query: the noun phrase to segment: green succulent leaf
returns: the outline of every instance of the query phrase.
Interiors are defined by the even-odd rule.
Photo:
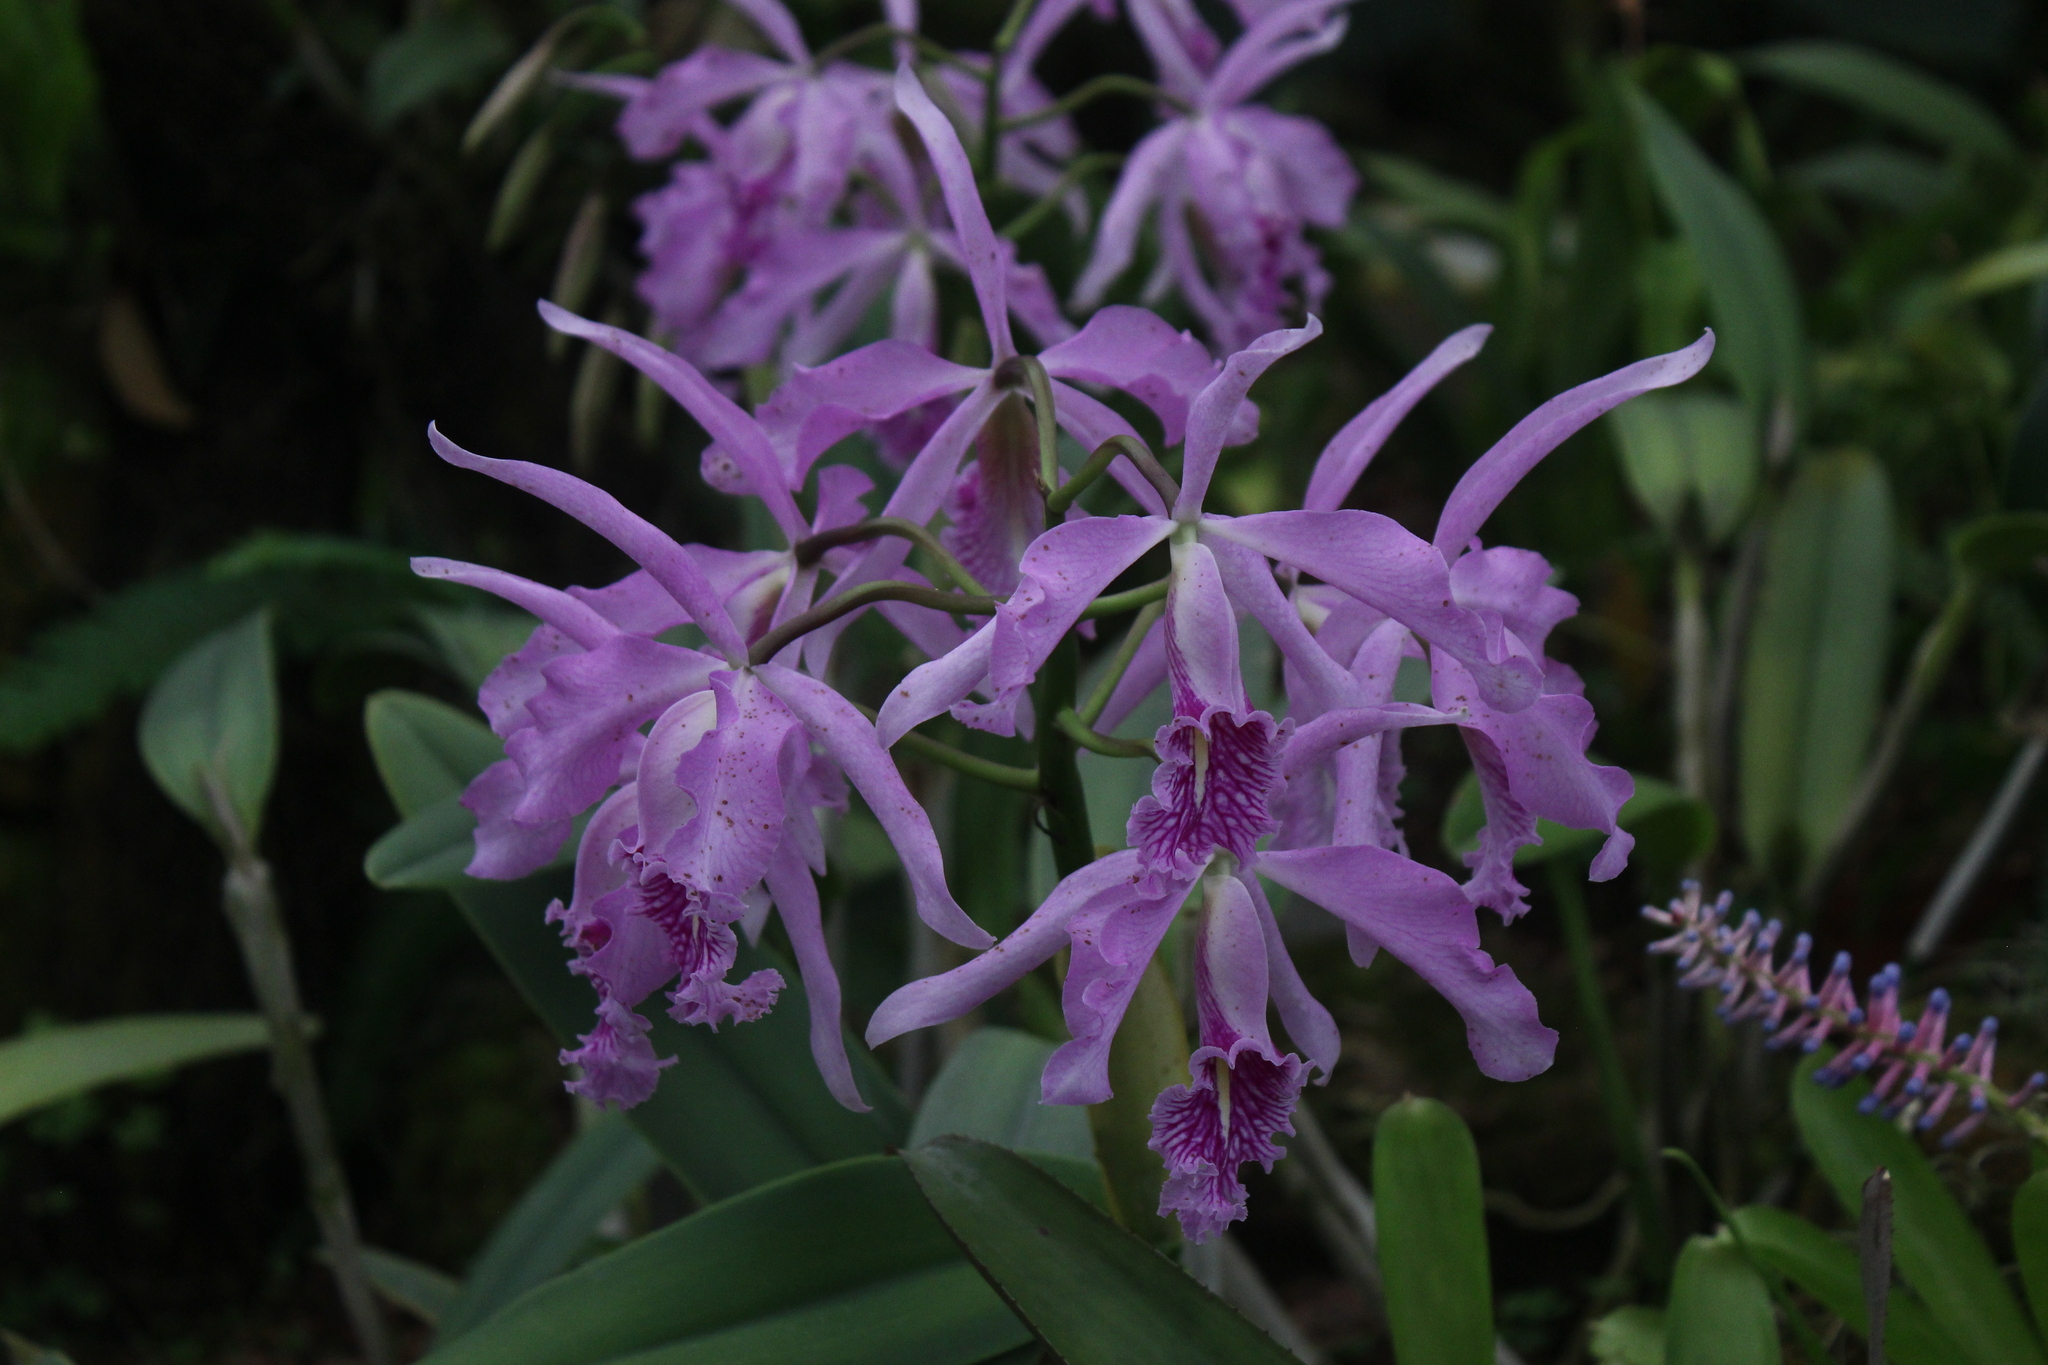
[[[230,840],[215,804],[215,792],[227,804],[242,837],[254,846],[276,770],[279,720],[268,610],[252,614],[239,624],[204,638],[159,678],[143,706],[138,735],[144,762],[164,795],[224,845]]]
[[[1396,1103],[1382,1115],[1373,1141],[1373,1175],[1377,1204],[1380,1264],[1395,1355],[1405,1365],[1489,1365],[1494,1359],[1492,1295],[1477,1152],[1468,1128],[1454,1111],[1437,1101],[1412,1097]]]
[[[1724,1232],[1716,1237],[1691,1237],[1678,1258],[1665,1317],[1665,1365],[1779,1365],[1782,1359],[1775,1316],[1768,1288],[1731,1238]]]

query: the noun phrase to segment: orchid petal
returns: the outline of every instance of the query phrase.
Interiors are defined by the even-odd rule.
[[[1092,517],[1048,529],[1027,550],[1020,565],[1021,584],[998,612],[990,664],[990,680],[1001,693],[1015,693],[1030,683],[1045,660],[1095,597],[1142,555],[1169,535],[1174,523],[1157,517]]]
[[[1095,1104],[1113,1096],[1107,1064],[1114,1037],[1139,983],[1193,882],[1168,879],[1159,894],[1144,894],[1148,888],[1117,889],[1098,897],[1068,925],[1072,952],[1063,990],[1064,1017],[1073,1039],[1056,1050],[1047,1061],[1041,1080],[1041,1102],[1053,1104]],[[1121,853],[1094,864],[1122,859]]]
[[[1357,481],[1392,432],[1422,398],[1446,376],[1478,354],[1493,329],[1490,323],[1469,326],[1448,337],[1400,380],[1351,419],[1327,443],[1310,478],[1303,505],[1306,510],[1325,511],[1340,509]]]
[[[1346,31],[1346,18],[1341,12],[1352,0],[1297,0],[1276,6],[1252,23],[1216,64],[1205,84],[1203,106],[1214,109],[1242,103],[1286,69],[1337,46]]]
[[[899,69],[894,86],[897,106],[916,128],[926,146],[951,218],[963,263],[972,282],[996,363],[1016,354],[1009,327],[1005,258],[983,205],[968,156],[953,125],[935,105],[909,66]]]
[[[566,593],[496,569],[436,557],[414,557],[409,564],[419,577],[454,582],[486,591],[529,612],[586,649],[595,648],[617,633],[619,629],[590,607]]]
[[[938,398],[972,389],[987,373],[944,360],[912,342],[887,339],[848,353],[813,368],[798,368],[760,408],[759,421],[772,437],[790,474],[800,479],[820,454],[849,434]]]
[[[729,0],[730,4],[752,22],[759,32],[783,52],[790,62],[801,65],[809,63],[810,55],[795,17],[779,0]]]
[[[1221,707],[1236,715],[1247,710],[1235,614],[1210,549],[1198,542],[1174,544],[1171,548],[1171,570],[1166,609],[1166,651],[1176,714],[1199,716],[1212,707]]]
[[[1145,136],[1130,153],[1099,223],[1090,259],[1072,294],[1077,309],[1092,309],[1135,257],[1140,229],[1152,208],[1164,198],[1173,173],[1179,162],[1189,126],[1185,120],[1173,119]]]
[[[992,618],[952,651],[935,658],[911,671],[891,692],[878,712],[875,728],[878,743],[887,750],[911,730],[965,698],[986,680],[996,626]]]
[[[1238,874],[1258,911],[1265,941],[1265,955],[1269,970],[1269,989],[1275,1009],[1293,1044],[1321,1074],[1320,1081],[1327,1083],[1341,1051],[1341,1035],[1329,1011],[1310,994],[1289,954],[1275,916],[1257,876],[1242,871]]]
[[[478,817],[473,856],[465,870],[470,877],[494,880],[517,880],[551,864],[571,831],[569,816],[530,823],[517,822],[513,814],[527,793],[527,782],[516,763],[508,759],[493,763],[467,785],[460,803]]]
[[[1234,873],[1203,878],[1203,905],[1194,949],[1199,1037],[1205,1042],[1221,1036],[1254,1043],[1267,1055],[1274,1051],[1266,1022],[1270,976],[1265,932],[1256,907],[1244,882]],[[1233,1061],[1237,1043],[1229,1048]]]
[[[1308,631],[1295,607],[1280,590],[1265,559],[1244,546],[1219,538],[1207,543],[1215,558],[1232,601],[1249,612],[1270,638],[1286,663],[1288,692],[1296,720],[1304,720],[1334,708],[1363,704],[1354,680]]]
[[[841,988],[827,949],[816,885],[802,858],[785,853],[771,860],[766,870],[767,884],[790,941],[808,1001],[810,1016],[810,1043],[814,1061],[830,1093],[846,1108],[865,1113],[871,1107],[863,1100],[853,1076],[844,1041],[841,1020]]]
[[[749,672],[716,673],[709,679],[717,717],[699,740],[656,762],[664,726],[658,722],[641,761],[638,783],[642,795],[640,833],[642,850],[659,856],[671,878],[697,886],[723,919],[736,916],[739,898],[761,878],[780,841],[787,812],[785,786],[808,752],[797,720],[774,693]],[[652,798],[658,790],[665,793],[667,810],[658,817]],[[701,725],[701,717],[691,717],[684,726]],[[671,711],[683,711],[688,700]]]
[[[1229,437],[1250,387],[1272,363],[1322,335],[1322,323],[1311,314],[1304,327],[1271,331],[1226,359],[1221,370],[1194,399],[1188,418],[1180,495],[1173,512],[1176,519],[1190,522],[1198,517],[1225,440]]]
[[[1083,391],[1055,379],[1052,389],[1059,428],[1071,436],[1085,450],[1093,451],[1115,435],[1136,435],[1134,428],[1116,411]],[[1132,498],[1147,515],[1164,516],[1167,509],[1163,498],[1151,482],[1125,455],[1119,454],[1109,466],[1108,473]]]
[[[1406,703],[1388,703],[1329,711],[1302,725],[1292,733],[1282,760],[1282,775],[1292,782],[1332,758],[1338,749],[1364,738],[1413,727],[1465,723],[1469,714]]]
[[[1145,403],[1161,419],[1164,443],[1169,447],[1183,439],[1189,403],[1214,378],[1217,368],[1205,347],[1188,332],[1176,329],[1146,309],[1113,304],[1097,310],[1082,329],[1069,338],[1042,351],[1040,357],[1050,375],[1058,379],[1100,384],[1118,388]]]

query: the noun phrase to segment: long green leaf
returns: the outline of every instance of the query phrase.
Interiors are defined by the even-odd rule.
[[[588,1241],[598,1222],[657,1169],[660,1158],[628,1123],[616,1114],[603,1114],[562,1150],[494,1231],[470,1269],[460,1291],[439,1316],[440,1341],[451,1341],[513,1300],[563,1270]]]
[[[1628,1306],[1613,1311],[1593,1323],[1588,1346],[1595,1361],[1602,1365],[1665,1365],[1664,1315],[1661,1310],[1640,1306]]]
[[[2037,1170],[2021,1187],[2014,1199],[2012,1214],[2012,1235],[2023,1286],[2037,1329],[2048,1323],[2048,1171]]]
[[[1028,1335],[1016,1318],[959,1257],[958,1249],[927,1207],[901,1161],[877,1156],[821,1167],[726,1200],[536,1288],[428,1358],[432,1365],[585,1365],[631,1357],[637,1364],[882,1365],[969,1365],[1022,1344]]]
[[[1494,1358],[1491,1286],[1478,1158],[1470,1132],[1456,1113],[1438,1101],[1410,1097],[1383,1113],[1374,1137],[1373,1169],[1378,1215],[1379,1253],[1391,1336],[1400,1365],[1488,1365]]]
[[[254,845],[275,774],[279,724],[269,611],[258,611],[236,625],[201,640],[157,680],[144,705],[137,732],[145,766],[168,798],[221,842],[226,839],[209,792],[216,783],[247,840]]]
[[[1834,98],[1919,135],[1949,150],[2007,160],[2020,155],[2017,144],[1988,108],[1962,90],[1902,61],[1854,44],[1823,39],[1779,43],[1751,51],[1742,58],[1743,66]]]
[[[1047,1105],[1040,1102],[1041,1073],[1056,1044],[1018,1029],[986,1027],[976,1030],[958,1046],[928,1087],[913,1119],[907,1145],[915,1147],[946,1134],[982,1139],[1018,1150],[1094,1161],[1094,1147],[1086,1108],[1072,1105]]]
[[[401,815],[410,817],[437,802],[460,793],[475,776],[504,756],[502,742],[477,717],[424,694],[389,688],[373,694],[365,701],[365,730],[377,770]]]
[[[1989,1252],[1916,1144],[1892,1124],[1858,1111],[1858,1102],[1869,1088],[1860,1081],[1831,1091],[1810,1079],[1825,1057],[1818,1053],[1796,1070],[1791,1105],[1803,1141],[1844,1208],[1854,1217],[1860,1209],[1862,1184],[1879,1165],[1891,1173],[1894,1204],[1894,1255],[1901,1270],[1953,1347],[1951,1359],[1976,1365],[2040,1365],[2042,1351]]]
[[[0,1124],[40,1107],[109,1083],[135,1079],[188,1063],[267,1047],[268,1035],[264,1019],[253,1013],[139,1015],[86,1024],[47,1028],[0,1043]]]
[[[1726,1233],[1714,1238],[1690,1237],[1677,1262],[1669,1305],[1665,1317],[1665,1365],[1778,1365],[1782,1358],[1773,1308],[1767,1287]]]
[[[1734,1212],[1734,1222],[1755,1257],[1815,1298],[1859,1334],[1867,1332],[1867,1315],[1856,1252],[1813,1224],[1783,1209],[1749,1205]],[[1896,1288],[1888,1296],[1884,1342],[1888,1357],[1902,1365],[1945,1365],[1956,1358],[1956,1347],[1947,1340],[1923,1304]]]
[[[947,1136],[903,1155],[923,1195],[987,1280],[1066,1365],[1239,1365],[1280,1365],[1293,1359],[1270,1338],[1153,1250],[1027,1159],[990,1143]]]
[[[1740,743],[1742,832],[1754,857],[1774,860],[1789,835],[1806,857],[1827,846],[1853,795],[1877,713],[1890,624],[1892,522],[1889,490],[1883,468],[1866,453],[1846,451],[1811,459],[1800,472],[1771,525],[1758,610],[1747,647]]]
[[[451,793],[412,814],[381,836],[365,854],[363,868],[368,881],[383,890],[454,889],[466,881],[465,870],[474,855],[475,816]]]
[[[1718,333],[1716,359],[1731,368],[1742,394],[1757,415],[1772,412],[1780,400],[1790,403],[1795,414],[1801,405],[1805,381],[1805,348],[1799,301],[1783,251],[1756,204],[1738,184],[1708,158],[1663,108],[1638,88],[1630,87],[1628,94],[1650,177],[1667,212],[1691,245]]]
[[[1689,504],[1695,508],[1711,540],[1724,541],[1740,524],[1755,489],[1760,458],[1756,424],[1740,404],[1725,396],[1703,393],[1645,394],[1613,411],[1608,418],[1615,428],[1630,489],[1667,536],[1676,533]]]
[[[365,1247],[362,1251],[365,1272],[376,1291],[388,1300],[430,1325],[437,1323],[460,1295],[463,1287],[457,1279],[431,1266],[381,1248]]]

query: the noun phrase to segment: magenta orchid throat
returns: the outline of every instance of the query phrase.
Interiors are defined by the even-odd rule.
[[[990,226],[959,124],[907,64],[893,77],[812,61],[775,0],[748,0],[786,60],[702,52],[627,93],[626,131],[657,151],[686,136],[775,166],[764,227],[888,176],[926,177],[906,199],[946,218],[911,244],[966,273],[991,360],[980,368],[940,359],[923,324],[807,369],[802,363],[750,414],[694,365],[728,343],[754,277],[716,306],[726,321],[675,350],[543,304],[548,325],[619,354],[666,390],[710,435],[704,469],[724,491],[761,499],[783,545],[744,554],[677,542],[594,486],[553,468],[479,457],[432,432],[440,457],[537,495],[606,537],[639,567],[608,587],[555,589],[483,567],[423,558],[416,570],[495,592],[542,622],[485,682],[478,700],[506,752],[463,796],[478,820],[472,876],[517,879],[551,863],[585,811],[571,899],[547,910],[596,996],[593,1029],[563,1055],[573,1090],[607,1106],[646,1101],[664,1069],[641,1009],[658,990],[682,1025],[741,1026],[774,1008],[785,983],[774,969],[731,980],[740,942],[779,916],[805,989],[818,1071],[840,1102],[860,1109],[814,877],[827,867],[819,811],[841,811],[856,790],[895,847],[920,918],[974,955],[956,969],[903,985],[867,1021],[870,1045],[964,1015],[1070,947],[1062,995],[1067,1032],[1042,1077],[1046,1103],[1091,1104],[1110,1098],[1108,1052],[1139,981],[1176,919],[1192,934],[1196,1036],[1187,1080],[1156,1097],[1153,1142],[1167,1173],[1160,1207],[1199,1241],[1244,1215],[1243,1162],[1274,1162],[1304,1082],[1329,1078],[1339,1031],[1296,972],[1269,900],[1269,883],[1337,916],[1361,967],[1384,948],[1458,1008],[1480,1070],[1513,1081],[1548,1068],[1556,1041],[1527,989],[1480,947],[1478,909],[1512,920],[1528,908],[1511,863],[1543,817],[1608,836],[1591,875],[1618,875],[1632,842],[1615,822],[1631,780],[1586,758],[1595,720],[1572,671],[1544,653],[1549,631],[1577,608],[1533,551],[1481,546],[1477,533],[1518,481],[1558,444],[1630,396],[1690,379],[1707,361],[1713,337],[1580,386],[1529,414],[1465,472],[1429,540],[1345,501],[1390,431],[1430,388],[1482,346],[1487,328],[1459,332],[1337,434],[1317,459],[1303,508],[1231,518],[1204,505],[1222,450],[1257,433],[1249,389],[1267,368],[1318,336],[1319,322],[1267,329],[1271,314],[1296,307],[1248,282],[1285,277],[1296,257],[1247,263],[1228,316],[1257,331],[1218,362],[1198,340],[1137,307],[1103,307],[1077,329],[1048,322],[1031,273]],[[1052,731],[1109,752],[1156,759],[1150,792],[1129,811],[1127,847],[1077,867],[1001,942],[968,918],[949,891],[936,834],[890,751],[902,743],[973,778],[990,770],[915,728],[944,713],[996,733]],[[1199,140],[1266,129],[1240,102],[1278,69],[1334,41],[1336,4],[1243,2],[1247,34],[1226,52],[1178,28],[1189,125],[1177,133],[1184,169],[1149,183],[1162,205],[1202,202]],[[1465,883],[1409,857],[1400,825],[1401,733],[1424,724],[1456,727],[1476,766],[1487,822]],[[849,622],[876,611],[923,657],[871,716],[833,686],[833,647]],[[1138,612],[1092,704],[1036,715],[1032,686],[1083,621]],[[1264,631],[1284,662],[1284,715],[1253,707],[1238,664],[1245,627]],[[885,448],[909,434],[907,458],[889,491],[827,453],[855,433]],[[1181,458],[1173,479],[1108,396],[1145,407]],[[1162,687],[1172,710],[1150,745],[1107,736]],[[1074,498],[1096,471],[1120,485],[1127,512],[1091,515]],[[1393,677],[1408,657],[1427,662],[1431,703],[1395,702]],[[1163,547],[1165,580],[1121,598],[1111,588]],[[1156,55],[1166,19],[1193,11],[1129,0]],[[824,346],[825,314],[789,291],[799,335]],[[815,165],[800,134],[816,119],[847,134]],[[712,107],[750,91],[757,102],[730,127],[709,120]],[[1004,142],[997,175],[1056,149]],[[1036,88],[1006,67],[1001,90],[1028,106]],[[897,308],[925,288],[896,262]],[[1060,434],[1099,458],[1061,463]],[[1052,25],[1079,7],[1047,1],[1038,17]],[[698,648],[660,638],[688,623]],[[1044,349],[1019,347],[1013,317]]]

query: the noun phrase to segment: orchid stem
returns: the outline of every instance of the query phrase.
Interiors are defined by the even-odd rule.
[[[986,597],[987,591],[928,528],[908,519],[884,516],[871,518],[806,537],[791,547],[798,567],[808,567],[817,563],[828,550],[892,534],[909,540],[928,553],[965,592]]]
[[[1061,205],[1062,200],[1075,185],[1098,170],[1109,169],[1121,165],[1126,158],[1123,153],[1095,152],[1079,156],[1067,166],[1058,180],[1029,207],[1000,229],[1000,235],[1013,240],[1020,240]]]
[[[1126,740],[1100,734],[1092,729],[1071,706],[1056,713],[1055,722],[1079,747],[1108,757],[1129,758],[1143,758],[1158,762],[1157,750],[1150,740]]]
[[[883,601],[903,601],[956,614],[987,616],[995,613],[999,604],[992,596],[951,594],[929,586],[890,580],[861,584],[837,595],[765,632],[749,649],[749,663],[759,665],[770,661],[793,641],[849,613]]]
[[[1668,1279],[1671,1249],[1660,1185],[1641,1133],[1638,1112],[1630,1090],[1594,959],[1587,906],[1567,859],[1552,859],[1548,870],[1572,969],[1580,1014],[1594,1056],[1607,1123],[1632,1187],[1645,1270],[1653,1281],[1661,1284]]]
[[[1163,578],[1127,591],[1098,597],[1083,610],[1080,619],[1089,620],[1119,614],[1124,611],[1162,601],[1167,596],[1170,579]]]
[[[1019,355],[1010,358],[997,368],[997,383],[1014,383],[1020,374],[1030,391],[1038,445],[1040,485],[1042,489],[1054,489],[1059,481],[1057,442],[1058,438],[1057,418],[1050,376],[1037,356]],[[1048,505],[1048,522],[1053,518]]]
[[[1014,131],[1064,116],[1106,95],[1125,94],[1153,102],[1164,103],[1183,113],[1191,112],[1191,105],[1155,84],[1123,73],[1106,73],[1090,79],[1058,99],[1038,110],[1001,121],[1002,132]]]
[[[985,759],[912,730],[904,735],[896,742],[923,757],[961,773],[995,785],[1021,791],[1033,792],[1039,789],[1039,775],[1037,769],[1016,767]]]
[[[1074,740],[1054,719],[1063,711],[1072,711],[1078,670],[1078,645],[1071,632],[1060,642],[1041,669],[1034,690],[1034,705],[1041,722],[1037,728],[1039,791],[1044,813],[1044,827],[1051,841],[1056,871],[1063,878],[1092,862],[1095,856],[1085,791],[1078,770]]]
[[[1120,453],[1137,463],[1136,455],[1149,456],[1142,443],[1131,435],[1117,435],[1104,440],[1070,479],[1054,488],[1050,479],[1045,485],[1052,490],[1046,497],[1047,522],[1054,523],[1061,519],[1067,510],[1109,467]],[[1057,477],[1056,467],[1051,473]]]
[[[1162,604],[1156,601],[1145,605],[1133,622],[1087,700],[1078,710],[1079,718],[1092,729],[1103,713],[1148,633],[1163,612]]]
[[[308,1187],[308,1195],[351,1327],[368,1365],[388,1365],[392,1358],[385,1324],[370,1285],[350,1194],[334,1141],[311,1049],[313,1024],[302,1005],[292,959],[290,940],[279,910],[270,865],[254,851],[236,811],[217,781],[207,780],[206,789],[221,830],[228,867],[223,883],[223,907],[235,934],[248,978],[268,1025],[272,1057],[271,1082],[287,1105]]]

